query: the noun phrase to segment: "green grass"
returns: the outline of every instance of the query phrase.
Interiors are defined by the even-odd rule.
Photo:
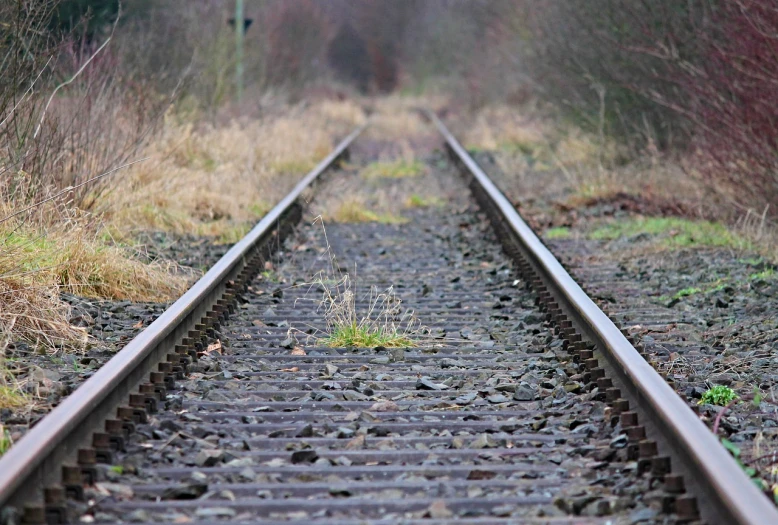
[[[760,257],[750,257],[752,258],[739,259],[738,262],[739,262],[746,265],[752,266],[756,266],[761,264],[764,263],[764,259]]]
[[[284,174],[304,174],[310,172],[315,166],[315,162],[308,160],[301,160],[294,159],[290,160],[284,160],[272,162],[270,166],[271,171]]]
[[[499,149],[508,152],[521,154],[528,157],[534,157],[540,148],[538,144],[522,141],[513,141],[511,142],[504,142],[499,145]]]
[[[331,347],[351,347],[370,348],[378,346],[388,347],[411,347],[415,346],[414,342],[404,334],[393,330],[386,329],[382,327],[371,327],[361,326],[356,323],[340,325],[334,327],[329,335],[320,341],[325,345]]]
[[[656,238],[660,245],[669,248],[724,247],[722,248],[744,249],[749,248],[749,244],[741,238],[730,231],[723,224],[707,221],[694,221],[678,218],[633,218],[627,220],[617,221],[604,225],[591,231],[588,236],[592,239],[599,240],[609,240],[632,237],[641,234],[647,234]]]
[[[233,224],[225,227],[218,237],[216,243],[222,245],[235,244],[248,234],[248,233],[255,225],[243,223],[245,224]]]
[[[671,296],[663,296],[659,297],[659,301],[664,302],[671,300],[676,300],[702,293],[708,294],[718,292],[723,290],[727,287],[727,283],[731,282],[730,277],[724,277],[719,279],[714,282],[705,284],[698,286],[689,287],[681,289]],[[749,281],[769,280],[775,278],[778,274],[774,269],[770,268],[759,272],[750,274],[748,277]]]
[[[269,282],[277,283],[281,282],[277,274],[271,270],[263,270],[260,274],[264,280],[265,280]]]
[[[557,239],[567,239],[571,237],[571,230],[567,227],[554,227],[547,230],[543,235],[543,237],[550,240]]]
[[[403,224],[408,222],[407,218],[398,215],[388,214],[380,214],[366,208],[366,203],[356,198],[350,198],[343,201],[329,218],[335,222],[342,223],[355,223],[376,222],[384,224]]]
[[[672,298],[677,300],[685,297],[697,294],[702,292],[702,289],[695,287],[689,287],[678,291],[674,294]]]
[[[759,272],[750,274],[749,277],[750,280],[767,280],[776,277],[776,271],[771,268]]]
[[[0,426],[0,457],[4,455],[11,447],[13,444],[11,437],[10,432],[1,425]]]
[[[424,197],[420,195],[416,194],[412,194],[406,201],[405,206],[408,208],[419,208],[435,206],[440,206],[444,203],[441,199],[434,197]]]
[[[709,389],[703,394],[699,404],[711,404],[719,406],[725,406],[739,397],[737,395],[731,388],[721,385],[716,385]]]
[[[21,408],[30,402],[27,397],[20,389],[16,388],[12,385],[4,384],[0,384],[0,408]],[[0,381],[3,381],[1,377]]]
[[[677,300],[702,293],[712,293],[720,291],[725,288],[729,278],[722,278],[712,283],[708,283],[700,286],[689,287],[681,289],[671,296],[662,296],[658,298],[662,302],[666,302],[670,300]]]
[[[416,161],[397,160],[389,162],[374,162],[365,167],[362,173],[362,177],[366,179],[391,178],[393,179],[415,177],[422,175],[426,172],[426,167],[422,162]]]
[[[271,207],[266,203],[262,202],[258,202],[253,204],[248,207],[248,211],[258,218],[262,218],[270,211]]]

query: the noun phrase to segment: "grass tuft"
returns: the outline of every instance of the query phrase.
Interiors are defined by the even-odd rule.
[[[559,239],[569,239],[572,235],[570,229],[567,227],[555,227],[547,230],[543,235],[543,237],[550,240]]]
[[[29,404],[29,399],[20,389],[12,385],[0,385],[0,409],[10,409],[23,407]]]
[[[19,227],[9,230],[0,228],[0,279],[7,281],[22,279],[25,283],[38,282],[53,284],[61,290],[87,297],[140,301],[167,301],[177,296],[185,289],[187,280],[184,276],[176,274],[176,265],[156,262],[146,263],[137,259],[125,248],[112,245],[110,237],[102,237],[92,232],[91,228],[78,221],[72,221],[63,225],[42,230],[26,230]]]
[[[380,293],[376,287],[371,287],[367,299],[367,306],[361,313],[357,307],[357,295],[349,275],[345,274],[334,285],[328,284],[321,274],[315,282],[324,290],[321,303],[327,320],[327,335],[318,339],[322,344],[332,347],[411,347],[416,346],[414,338],[420,331],[419,323],[412,311],[402,311],[401,302],[391,286]]]
[[[415,346],[414,341],[407,336],[393,329],[382,326],[370,327],[372,326],[361,326],[354,321],[350,324],[332,326],[332,332],[320,341],[328,347],[371,347],[381,346],[389,348],[392,347],[411,347]]]
[[[437,207],[442,206],[444,202],[442,199],[435,197],[427,197],[414,193],[409,196],[406,200],[405,205],[406,208],[422,208],[435,206]]]
[[[397,215],[385,213],[386,214],[379,214],[368,209],[365,201],[357,197],[351,197],[344,200],[339,204],[337,208],[328,218],[339,223],[353,223],[376,222],[384,224],[403,224],[409,221],[407,218]]]
[[[702,396],[698,404],[711,404],[719,406],[725,406],[738,398],[738,397],[734,390],[724,385],[716,385],[706,391]]]
[[[10,433],[1,423],[0,426],[0,458],[10,449],[13,444]]]
[[[365,167],[362,173],[362,177],[369,180],[371,179],[386,178],[395,179],[417,177],[426,173],[426,166],[420,161],[411,161],[400,159],[400,160],[384,162],[384,161],[372,163]]]
[[[366,306],[358,308],[358,301],[355,284],[348,273],[343,274],[336,263],[325,230],[322,225],[330,267],[330,274],[320,273],[312,283],[324,291],[318,307],[323,310],[327,325],[326,334],[318,339],[321,344],[331,347],[414,347],[424,329],[412,310],[403,309],[401,300],[397,297],[392,286],[380,291],[373,285],[365,295]]]

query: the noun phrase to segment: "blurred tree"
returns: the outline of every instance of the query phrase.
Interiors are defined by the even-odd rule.
[[[339,79],[354,84],[360,92],[364,93],[368,91],[373,73],[365,40],[357,33],[350,23],[346,23],[341,26],[334,39],[330,42],[328,50],[328,59],[330,66],[335,72]]]
[[[55,8],[49,24],[50,30],[56,34],[68,34],[79,28],[87,40],[91,40],[108,26],[114,23],[119,12],[120,6],[119,0],[59,0]]]
[[[266,70],[267,80],[272,84],[301,84],[314,76],[325,50],[325,43],[329,29],[328,20],[314,0],[285,0],[270,7],[269,12],[264,17],[268,34],[268,53]]]

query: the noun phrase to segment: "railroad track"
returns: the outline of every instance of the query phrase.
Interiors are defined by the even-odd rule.
[[[685,523],[778,524],[776,508],[758,491],[704,425],[571,278],[439,120],[430,113],[466,183],[441,167],[432,175],[450,200],[445,207],[413,211],[408,224],[327,224],[300,225],[303,193],[342,158],[361,131],[356,129],[242,240],[172,307],[27,434],[0,462],[0,502],[5,522],[221,522],[345,524],[356,523]],[[349,268],[357,268],[355,307],[362,312],[370,306],[364,290],[394,288],[389,307],[398,296],[424,326],[418,347],[330,348],[315,337],[327,331],[327,315],[319,303],[323,289]],[[260,271],[272,267],[293,286],[281,286]],[[407,310],[390,311],[396,323],[408,318]]]

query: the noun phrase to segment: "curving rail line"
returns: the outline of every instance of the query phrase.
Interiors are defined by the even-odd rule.
[[[96,479],[95,463],[111,461],[112,450],[122,448],[137,423],[145,422],[148,412],[154,412],[176,379],[183,379],[187,365],[197,357],[208,337],[234,310],[237,296],[259,269],[267,251],[282,240],[301,217],[300,195],[343,156],[363,128],[354,131],[179,300],[28,433],[0,462],[0,506],[22,509],[25,523],[65,522],[64,499],[81,495],[83,487]],[[778,511],[753,484],[705,426],[632,345],[627,337],[589,298],[520,217],[512,205],[434,114],[426,114],[441,133],[454,160],[459,164],[481,209],[488,215],[506,253],[513,257],[524,279],[534,287],[548,318],[556,324],[570,354],[585,367],[585,381],[596,386],[630,439],[629,452],[638,462],[639,468],[662,480],[678,517],[686,522],[701,519],[711,523],[754,525],[778,523]]]

